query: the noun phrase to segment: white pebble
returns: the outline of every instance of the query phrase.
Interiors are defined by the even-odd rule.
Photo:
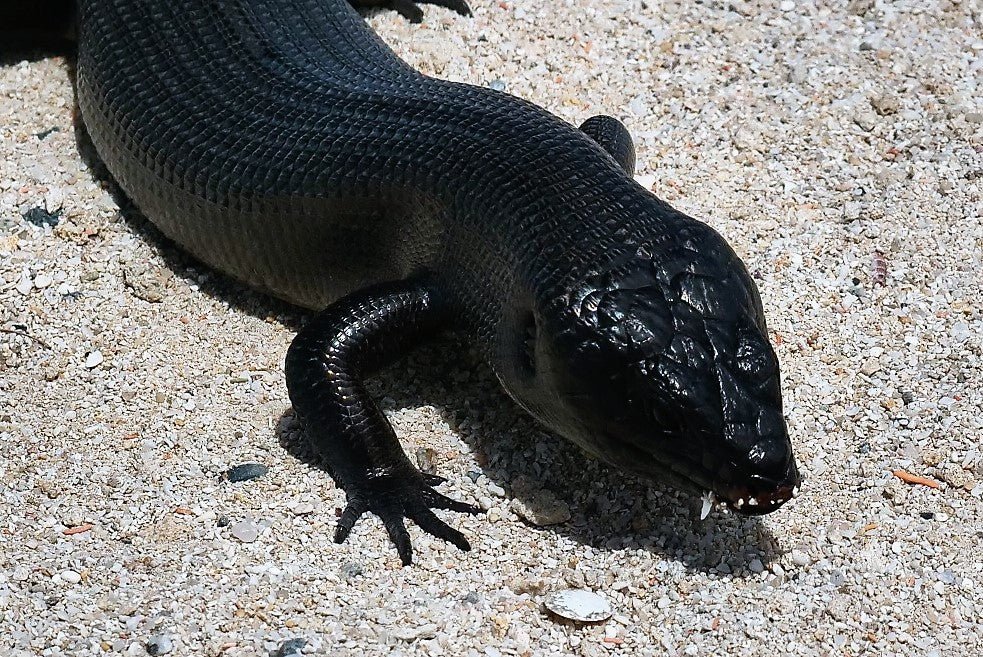
[[[31,279],[27,276],[23,275],[15,286],[15,288],[20,294],[25,295],[29,294],[33,288],[33,283]]]
[[[87,369],[92,369],[96,367],[102,363],[104,359],[101,351],[97,350],[93,350],[87,354],[85,360],[84,364]]]
[[[259,528],[253,523],[249,521],[241,521],[231,526],[230,531],[231,535],[242,542],[247,543],[255,542],[259,535]]]
[[[59,573],[61,580],[69,584],[78,584],[81,580],[81,574],[73,570],[65,570]]]

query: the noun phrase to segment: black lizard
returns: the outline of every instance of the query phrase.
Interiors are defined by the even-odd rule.
[[[593,118],[578,130],[532,104],[489,89],[426,78],[399,60],[343,0],[79,0],[77,97],[86,128],[109,170],[132,200],[162,231],[206,263],[282,299],[320,312],[297,336],[286,357],[289,398],[349,500],[335,533],[340,543],[366,510],[380,515],[405,564],[412,560],[404,518],[465,550],[469,542],[430,509],[476,510],[433,491],[440,478],[422,474],[408,461],[392,429],[362,385],[365,376],[439,330],[462,330],[478,344],[507,392],[533,416],[597,457],[625,470],[699,492],[708,491],[740,513],[769,513],[790,498],[800,483],[782,413],[778,363],[768,340],[759,294],[741,261],[716,232],[670,207],[633,181],[634,151],[624,126],[607,117]],[[408,0],[383,2],[417,21],[420,10]],[[466,14],[459,0],[438,2]]]

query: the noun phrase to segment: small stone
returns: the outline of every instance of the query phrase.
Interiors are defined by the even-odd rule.
[[[784,0],[779,4],[779,9],[783,12],[787,12],[792,11],[795,7],[795,2],[791,0]]]
[[[849,223],[860,218],[863,206],[859,201],[849,201],[843,204],[843,212],[841,220],[841,223]]]
[[[872,357],[871,356],[864,361],[860,368],[861,372],[867,375],[871,375],[879,371],[882,366],[878,358]]]
[[[505,81],[500,79],[492,79],[487,85],[490,89],[501,92],[505,91],[507,85]]]
[[[295,515],[300,516],[308,515],[314,512],[314,505],[309,502],[297,502],[289,507],[290,511]]]
[[[81,574],[73,570],[65,570],[60,573],[60,578],[65,582],[72,585],[77,584],[81,581]]]
[[[169,636],[161,634],[149,636],[145,646],[147,653],[151,655],[161,655],[169,653],[173,650],[173,642]]]
[[[805,551],[799,550],[791,550],[791,559],[793,563],[797,566],[802,567],[808,566],[811,562],[809,555]]]
[[[506,492],[504,488],[496,484],[490,482],[487,486],[488,491],[492,494],[498,497],[504,497]]]
[[[361,564],[354,562],[347,562],[340,567],[340,572],[343,578],[347,580],[364,574],[364,569]]]
[[[32,291],[33,287],[33,282],[30,277],[26,275],[22,275],[18,282],[15,286],[15,289],[21,294],[26,296]]]
[[[571,517],[571,511],[566,502],[558,499],[552,491],[541,489],[541,490],[524,494],[522,498],[517,498],[512,501],[511,508],[519,517],[536,526],[544,526],[560,524],[569,521]]]
[[[235,483],[242,482],[258,478],[267,474],[269,470],[267,466],[257,463],[245,463],[233,467],[226,472],[226,476],[229,481]]]
[[[102,363],[104,359],[101,351],[97,350],[93,350],[87,354],[85,359],[84,366],[88,369],[92,369],[98,366]]]
[[[748,563],[748,567],[750,571],[756,574],[761,574],[764,570],[764,566],[760,559],[755,558]]]
[[[296,637],[284,641],[273,651],[270,653],[270,657],[295,657],[301,655],[303,649],[307,644],[307,639]]]
[[[859,127],[868,132],[873,130],[877,123],[876,115],[868,110],[860,110],[853,116],[853,120]]]
[[[135,259],[123,262],[122,267],[123,281],[127,288],[138,298],[148,302],[155,303],[162,301],[165,295],[167,284],[173,278],[173,274],[170,270],[156,266],[146,261]]]
[[[428,624],[416,627],[404,627],[395,629],[392,633],[392,636],[397,639],[408,642],[420,639],[430,639],[435,637],[439,628],[436,624]]]
[[[39,206],[31,208],[21,215],[29,223],[38,227],[53,227],[58,224],[61,214],[61,207],[52,212],[50,212],[45,208]]]
[[[245,520],[237,523],[231,526],[230,531],[231,535],[242,542],[247,543],[254,542],[258,537],[260,532],[258,527],[250,521]]]
[[[854,15],[863,16],[873,8],[875,4],[875,0],[850,0],[847,6],[847,11]]]
[[[427,474],[436,474],[435,459],[438,452],[432,448],[427,447],[425,448],[421,447],[416,450],[416,456],[417,466],[420,471]]]
[[[42,289],[46,288],[51,285],[53,281],[53,277],[48,274],[43,273],[36,276],[33,282],[34,287],[38,289]]]
[[[544,605],[549,611],[563,618],[580,622],[600,622],[609,619],[613,613],[611,607],[605,598],[593,592],[583,589],[567,589],[552,593],[545,598]]]
[[[216,521],[216,525],[221,528],[229,525],[231,521],[227,515],[223,514],[218,517]]]
[[[964,117],[967,122],[975,124],[983,123],[983,112],[967,112]]]
[[[870,104],[879,115],[883,116],[896,113],[900,108],[900,101],[897,96],[888,93],[873,96],[870,100]]]

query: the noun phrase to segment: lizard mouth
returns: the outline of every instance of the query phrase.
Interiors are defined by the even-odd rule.
[[[786,473],[778,479],[756,474],[750,476],[740,483],[717,483],[704,496],[704,503],[701,515],[705,518],[713,504],[718,502],[734,512],[747,516],[768,514],[776,510],[799,494],[801,486],[801,478],[795,465],[794,461],[790,461]]]
[[[647,479],[664,482],[683,490],[703,495],[702,519],[707,516],[711,508],[718,505],[742,515],[763,515],[774,511],[799,494],[801,478],[793,457],[789,454],[782,467],[757,468],[757,472],[729,460],[718,461],[706,455],[700,460],[694,459],[690,454],[674,453],[670,455],[647,452],[628,442],[609,437],[604,451],[593,445],[580,445],[590,454],[603,461]]]

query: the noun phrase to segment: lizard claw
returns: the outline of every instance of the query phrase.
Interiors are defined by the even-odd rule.
[[[347,504],[337,523],[334,539],[335,543],[344,543],[355,524],[365,512],[370,511],[380,518],[404,566],[412,564],[412,543],[404,521],[408,518],[424,531],[465,551],[470,550],[470,544],[462,533],[446,524],[433,513],[433,508],[473,514],[483,513],[479,507],[449,498],[433,490],[431,482],[446,480],[435,475],[421,475],[415,472],[408,475],[389,474],[366,483],[351,485],[347,488]]]

